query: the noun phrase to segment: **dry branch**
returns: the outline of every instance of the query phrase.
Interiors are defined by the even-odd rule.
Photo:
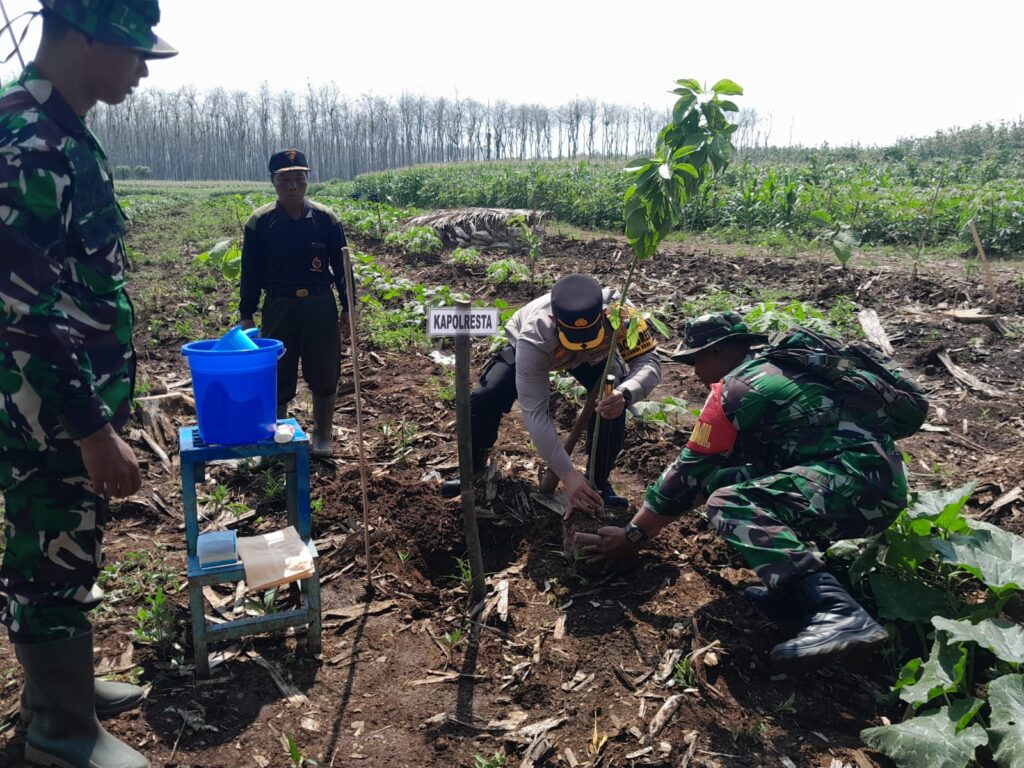
[[[949,372],[955,380],[975,391],[993,398],[1006,398],[1006,393],[999,389],[982,381],[964,369],[954,363],[951,359],[948,351],[944,348],[939,348],[935,353],[936,357]]]
[[[875,310],[871,309],[864,309],[857,313],[858,320],[869,340],[873,343],[887,355],[893,357],[894,351],[891,342]]]

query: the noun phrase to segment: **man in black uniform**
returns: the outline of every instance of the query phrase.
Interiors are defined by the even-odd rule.
[[[333,210],[305,198],[309,167],[305,154],[292,148],[273,154],[268,165],[278,200],[255,210],[244,227],[242,255],[240,310],[242,328],[253,328],[261,291],[266,294],[262,309],[261,336],[281,340],[286,350],[278,365],[277,417],[286,417],[287,405],[296,395],[298,364],[301,358],[303,376],[313,395],[312,455],[328,457],[331,453],[332,423],[340,366],[340,335],[347,336],[347,300],[342,262],[346,239],[342,224]],[[340,315],[331,288],[336,285],[341,307]]]

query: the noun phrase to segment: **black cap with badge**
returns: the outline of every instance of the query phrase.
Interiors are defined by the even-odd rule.
[[[605,315],[602,289],[597,280],[590,276],[579,274],[570,274],[559,279],[552,288],[551,295],[552,312],[555,318],[560,342],[564,348],[574,351],[593,349],[601,345],[605,338]]]
[[[293,171],[309,171],[310,169],[306,156],[302,151],[294,149],[286,149],[275,153],[271,156],[268,164],[269,170],[272,176],[278,173]]]

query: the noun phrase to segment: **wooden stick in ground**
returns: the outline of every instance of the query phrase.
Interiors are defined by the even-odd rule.
[[[456,398],[456,409],[462,510],[467,551],[473,576],[470,605],[474,605],[485,599],[486,593],[482,556],[476,513],[472,460],[471,410],[470,395],[470,353],[471,337],[467,332],[455,336]],[[455,302],[457,310],[468,313],[471,305],[469,299],[459,299]]]
[[[991,271],[990,265],[988,261],[976,228],[973,218],[969,223],[974,242],[983,266],[986,283],[989,290],[991,302],[995,303],[997,296]]]
[[[369,513],[367,467],[365,452],[361,399],[361,386],[357,338],[356,333],[358,304],[349,250],[344,247],[342,257],[348,303],[349,331],[353,372],[354,396],[356,418],[362,507],[367,590],[373,592],[369,534]]]
[[[591,391],[570,433],[563,444],[567,453],[571,454],[583,433],[593,413],[601,391],[601,382],[599,381]],[[556,488],[560,478],[548,467],[539,486],[540,493],[551,494]]]

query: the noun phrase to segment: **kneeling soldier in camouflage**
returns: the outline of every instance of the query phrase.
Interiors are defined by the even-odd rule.
[[[31,763],[69,768],[144,768],[150,764],[142,755],[107,732],[96,719],[138,706],[143,696],[139,687],[93,679],[93,635],[88,613],[104,596],[97,584],[109,498],[130,496],[142,484],[136,456],[116,432],[127,422],[136,372],[132,342],[133,309],[125,291],[124,217],[116,201],[107,156],[83,120],[97,101],[120,104],[148,73],[146,60],[171,56],[177,52],[151,31],[160,18],[157,0],[43,0],[43,32],[37,56],[17,80],[0,91],[0,398],[0,489],[4,490],[6,546],[0,571],[0,614],[25,674],[20,716],[28,723],[25,757]]]
[[[773,647],[772,663],[806,670],[851,651],[867,649],[885,639],[886,633],[825,569],[823,560],[803,542],[811,542],[823,548],[836,540],[868,536],[885,529],[907,504],[908,492],[902,459],[883,414],[853,404],[853,398],[844,399],[827,377],[766,351],[751,353],[751,346],[766,339],[751,332],[735,312],[705,315],[687,324],[686,348],[673,357],[694,366],[696,375],[711,391],[688,443],[678,458],[647,491],[644,506],[625,528],[605,527],[596,534],[577,534],[583,552],[599,560],[627,556],[675,518],[704,502],[711,525],[741,553],[767,586],[747,588],[743,595],[773,620],[800,619],[802,628],[796,637]],[[912,382],[902,380],[913,396],[911,433],[923,420],[927,405]]]

